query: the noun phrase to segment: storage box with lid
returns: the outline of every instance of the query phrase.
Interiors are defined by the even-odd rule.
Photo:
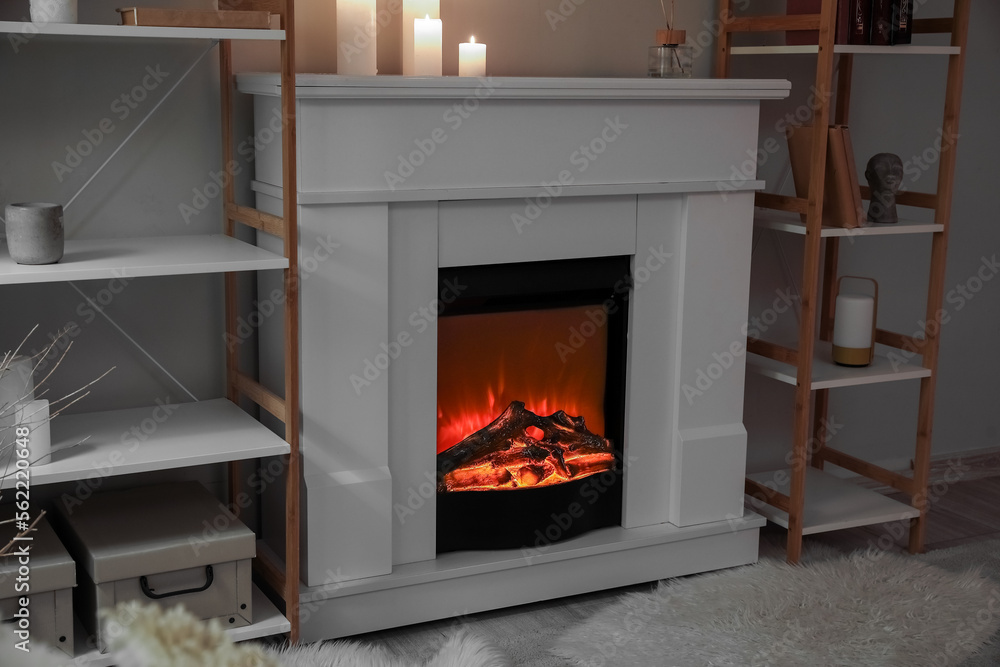
[[[72,657],[74,653],[73,616],[72,600],[76,577],[76,565],[47,520],[43,517],[26,539],[14,541],[11,555],[0,557],[0,622],[11,623],[15,630],[24,630],[30,646],[38,642],[43,642],[58,648]],[[0,548],[17,535],[15,524],[0,524]]]
[[[107,623],[101,616],[101,610],[114,608],[118,603],[134,600],[167,608],[181,605],[201,619],[219,618],[224,627],[241,627],[252,623],[251,559],[255,556],[255,534],[198,482],[182,482],[147,486],[124,491],[97,494],[75,506],[58,508],[61,535],[78,565],[77,612],[85,628],[95,637],[101,652],[107,651]]]

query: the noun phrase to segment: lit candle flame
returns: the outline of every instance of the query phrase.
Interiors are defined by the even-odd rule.
[[[476,41],[474,36],[471,36],[470,39],[470,43],[475,43],[475,41]]]

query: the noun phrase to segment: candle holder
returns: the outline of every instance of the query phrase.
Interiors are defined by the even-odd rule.
[[[876,323],[878,304],[878,284],[874,279],[855,276],[841,276],[836,285],[832,352],[834,362],[839,365],[857,367],[868,366],[874,359]],[[874,294],[842,293],[842,282],[849,279],[871,282]]]
[[[657,30],[656,40],[660,46],[649,47],[648,66],[648,76],[655,78],[688,78],[692,77],[693,55],[693,50],[691,46],[684,43],[686,38],[686,31],[682,30]]]

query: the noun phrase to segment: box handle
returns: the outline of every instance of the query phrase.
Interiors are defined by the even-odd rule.
[[[146,576],[140,576],[139,581],[142,592],[150,599],[157,600],[175,596],[201,592],[207,590],[212,584],[214,580],[213,566],[209,565],[205,567],[206,582],[203,586],[194,588],[159,594],[154,592],[149,587]]]

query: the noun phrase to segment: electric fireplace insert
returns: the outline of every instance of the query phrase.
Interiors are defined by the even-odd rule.
[[[437,551],[542,547],[597,528],[621,524],[624,417],[629,294],[632,288],[630,256],[440,269],[440,290],[455,297],[442,307],[438,325]]]

